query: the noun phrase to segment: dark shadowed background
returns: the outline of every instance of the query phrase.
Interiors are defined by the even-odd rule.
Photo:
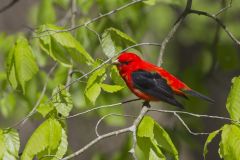
[[[189,101],[182,100],[186,110],[194,113],[224,116],[229,117],[225,106],[231,83],[232,78],[240,74],[240,49],[215,22],[207,17],[189,14],[168,44],[163,57],[163,67],[178,77],[196,90],[214,99],[216,103],[210,104],[191,97]],[[109,27],[114,27],[128,34],[137,42],[162,42],[185,6],[185,0],[159,0],[155,5],[137,4],[93,23],[89,26],[101,34]],[[31,42],[32,30],[42,24],[51,23],[69,27],[71,23],[69,13],[70,7],[69,0],[51,0],[51,8],[39,0],[19,0],[16,4],[0,14],[0,78],[5,75],[6,57],[12,44],[11,36],[18,34],[27,34]],[[14,91],[7,82],[0,80],[1,87],[7,89],[0,92],[0,127],[7,127],[23,118],[33,107],[45,81],[37,80],[47,73],[54,63],[43,51],[37,50],[35,54],[41,73],[28,83],[26,95],[22,95],[20,91]],[[96,137],[94,130],[97,122],[103,115],[113,112],[137,115],[141,107],[141,101],[125,104],[112,110],[105,109],[67,120],[68,127],[69,153],[80,148]],[[203,160],[202,154],[206,136],[192,136],[172,114],[151,113],[155,120],[167,130],[179,150],[181,159],[188,160]],[[82,155],[75,158],[82,160],[91,159],[95,160],[116,159],[131,159],[128,154],[122,155],[129,147],[129,138],[126,134],[104,140],[87,151]],[[76,23],[79,24],[97,16],[101,13],[105,13],[129,2],[128,0],[78,0],[76,19]],[[81,28],[73,31],[77,38],[94,58],[106,59],[99,43],[96,35],[85,28]],[[210,132],[218,129],[227,122],[222,120],[199,118],[187,116],[182,116],[191,129],[196,132]],[[233,0],[233,6],[218,16],[236,37],[240,39],[240,19],[239,15],[240,3]],[[73,96],[74,104],[73,114],[94,107],[85,102],[83,94],[83,85],[79,83],[72,86],[70,90]],[[103,92],[97,100],[95,106],[114,103],[135,97],[131,94],[126,87],[123,91],[111,94]],[[204,10],[214,15],[222,6],[227,5],[230,1],[218,0],[211,1],[205,0],[193,0],[193,9]],[[101,123],[99,133],[105,133],[126,126],[132,122],[132,118],[115,117],[108,119]],[[42,121],[41,115],[35,115],[20,129],[21,149],[23,149],[29,137]],[[53,88],[58,84],[64,84],[66,80],[67,68],[59,65],[56,72],[51,77],[46,95],[50,96]],[[142,50],[142,57],[156,64],[160,48],[155,46],[144,46]],[[218,138],[210,144],[207,159],[212,160],[219,159],[218,152]],[[151,103],[155,107],[176,110],[177,108],[161,103]],[[6,6],[11,0],[1,0],[0,8]],[[5,95],[12,93],[8,100],[3,99]],[[79,69],[82,65],[78,65],[75,69]]]

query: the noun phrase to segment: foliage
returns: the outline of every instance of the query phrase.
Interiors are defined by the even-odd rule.
[[[35,158],[57,160],[72,152],[72,148],[68,144],[70,139],[69,135],[77,134],[81,138],[89,137],[84,121],[79,120],[77,126],[85,135],[79,135],[66,120],[71,114],[79,113],[84,109],[88,110],[94,107],[123,101],[131,95],[128,91],[115,66],[110,65],[113,59],[124,49],[142,42],[161,42],[171,28],[180,12],[179,11],[184,9],[186,1],[182,0],[144,0],[121,10],[113,10],[135,1],[125,0],[76,0],[77,15],[71,14],[72,0],[39,0],[39,3],[34,4],[28,13],[30,23],[25,26],[37,26],[35,30],[27,33],[20,30],[16,33],[0,32],[0,116],[0,160],[30,160]],[[213,22],[204,17],[197,17],[197,15],[189,15],[184,21],[184,25],[179,29],[168,45],[164,55],[163,66],[171,72],[178,76],[191,87],[197,90],[205,92],[204,88],[214,88],[212,93],[217,92],[221,95],[227,81],[239,71],[239,50],[228,36],[219,31]],[[204,146],[199,147],[197,138],[190,136],[179,124],[172,127],[161,125],[150,116],[145,116],[137,128],[137,157],[151,160],[160,159],[181,159],[180,146],[183,142],[197,151],[202,147],[204,159],[208,159],[209,146],[216,136],[220,136],[219,149],[219,157],[226,160],[237,160],[240,153],[240,130],[239,126],[240,116],[240,76],[232,79],[232,86],[227,99],[226,108],[233,122],[224,124],[208,136]],[[226,20],[226,26],[236,37],[240,37],[239,24],[239,15],[240,3],[233,2],[232,8],[227,10],[229,14],[220,13],[217,17],[222,20]],[[81,116],[95,123],[96,118],[112,113],[119,114],[135,114],[134,105],[138,105],[139,111],[141,103],[132,104],[127,103],[128,108],[118,107],[101,109],[88,115]],[[141,54],[144,58],[156,64],[160,48],[147,46],[128,49]],[[220,2],[212,1],[193,1],[192,8],[202,10],[214,14],[222,7]],[[206,103],[194,99],[185,103],[187,111],[197,113],[206,113],[209,109]],[[128,137],[120,149],[114,153],[112,159],[116,160],[129,159],[128,152],[133,141]],[[103,121],[109,126],[123,126],[127,124],[127,117],[116,117],[110,116]],[[186,118],[187,124],[194,130],[204,129],[205,124],[200,120]],[[31,120],[43,122],[36,128],[31,128],[33,132],[28,136],[26,121]],[[96,159],[109,159],[109,155],[97,151],[92,157]],[[29,137],[25,146],[22,145],[26,142],[20,141],[19,134]],[[9,128],[14,123],[24,118],[27,118],[16,126]],[[220,115],[222,111],[214,108],[221,106],[213,105],[215,113]],[[20,142],[23,149],[22,156],[20,150]],[[106,16],[101,17],[105,13],[110,13]],[[82,146],[82,141],[78,141],[79,145]],[[162,120],[167,123],[172,120]],[[56,63],[58,67],[52,67]],[[72,82],[68,87],[68,81]],[[21,131],[14,129],[19,127]]]

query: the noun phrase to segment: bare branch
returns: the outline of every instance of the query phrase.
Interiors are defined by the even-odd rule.
[[[0,9],[0,13],[3,13],[4,12],[15,5],[19,0],[12,0],[9,4]]]
[[[20,129],[30,117],[36,113],[37,108],[40,104],[43,97],[46,91],[47,86],[49,78],[50,78],[50,76],[53,72],[57,66],[59,64],[55,63],[53,67],[50,70],[47,75],[46,81],[43,87],[41,94],[33,108],[28,114],[27,116],[23,118],[23,119],[12,126],[10,128],[20,127],[18,128]]]
[[[149,110],[150,106],[149,102],[144,102],[143,105],[142,109],[140,113],[134,122],[131,128],[132,133],[133,137],[133,143],[132,147],[129,152],[131,153],[134,159],[135,160],[137,160],[137,156],[136,155],[135,150],[137,143],[137,136],[136,131],[137,133],[137,128],[143,118]]]
[[[228,29],[225,25],[219,18],[214,15],[212,15],[204,11],[196,10],[192,10],[191,9],[190,14],[194,14],[201,15],[208,17],[214,20],[215,20],[216,23],[221,26],[221,27],[228,35],[233,41],[234,42],[238,45],[240,46],[240,42]]]
[[[141,99],[138,98],[137,99],[133,99],[117,103],[106,105],[99,106],[85,111],[72,115],[65,118],[60,118],[63,119],[68,119],[72,118],[85,114],[99,109],[108,108],[121,105],[121,104],[125,104],[131,102],[137,101]]]
[[[106,118],[112,116],[126,117],[130,118],[128,117],[132,118],[136,118],[136,116],[124,114],[112,113],[110,113],[106,115],[99,119],[95,127],[95,132],[97,136],[101,136],[100,135],[98,131],[98,128],[101,122]]]
[[[211,133],[202,132],[200,133],[196,132],[193,132],[184,121],[175,111],[174,114],[180,121],[188,131],[190,134],[195,135],[207,135]]]
[[[67,157],[60,159],[63,160],[68,160],[72,158],[81,154],[92,146],[100,141],[109,137],[116,136],[117,136],[124,133],[131,132],[131,128],[129,127],[127,128],[126,128],[115,131],[102,135],[93,140],[82,148],[72,154],[68,155],[70,156],[65,156]]]
[[[100,44],[102,43],[102,40],[100,34],[96,31],[88,26],[86,26],[87,29],[96,35]]]
[[[181,24],[185,18],[188,14],[191,9],[192,4],[192,0],[188,0],[186,6],[184,10],[177,20],[174,24],[173,26],[167,35],[162,42],[159,54],[157,65],[160,66],[162,65],[163,61],[163,56],[166,46],[170,40],[174,35]]]
[[[130,46],[119,52],[117,54],[110,58],[105,61],[97,67],[86,73],[78,78],[77,78],[73,80],[67,85],[63,88],[61,89],[49,98],[49,100],[50,102],[53,98],[55,96],[61,92],[62,91],[68,88],[75,83],[79,81],[83,78],[86,77],[91,74],[97,70],[101,68],[108,63],[114,58],[120,54],[121,53],[135,47],[146,45],[161,46],[161,44],[157,43],[150,43],[146,42],[144,43],[140,43]]]
[[[74,26],[64,30],[50,30],[48,29],[40,33],[41,34],[45,32],[49,33],[48,34],[44,34],[39,36],[35,36],[32,38],[39,38],[44,36],[48,36],[56,33],[67,32],[77,29],[84,26],[88,26],[88,25],[105,17],[111,15],[120,11],[126,8],[136,4],[143,1],[144,0],[133,0],[135,1],[131,1],[131,2],[124,5],[116,9],[110,11],[104,14],[100,14],[100,15],[82,24]]]
[[[169,110],[155,109],[149,109],[149,111],[152,111],[166,113],[172,113],[172,114],[176,113],[180,114],[184,114],[200,118],[201,117],[215,119],[226,120],[232,122],[239,123],[240,125],[240,121],[234,120],[230,118],[226,117],[217,116],[213,115],[200,114],[190,113],[192,112],[180,111]]]
[[[134,141],[132,149],[130,151],[132,154],[135,160],[137,160],[134,149],[135,149],[136,145],[136,129],[139,124],[146,113],[148,112],[149,108],[149,104],[145,103],[144,104],[142,108],[140,113],[133,123],[133,125],[129,127],[115,131],[99,136],[86,145],[82,148],[66,157],[61,159],[62,160],[67,160],[72,158],[81,154],[92,146],[100,141],[109,137],[116,136],[120,134],[127,133],[127,132],[131,132],[133,133],[133,137]],[[128,103],[127,101],[126,103]]]
[[[223,8],[221,9],[215,14],[214,15],[216,18],[218,16],[228,9],[232,7],[232,0],[230,0],[229,4]]]

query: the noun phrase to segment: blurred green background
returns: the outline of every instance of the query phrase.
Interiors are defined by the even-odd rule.
[[[0,15],[0,128],[7,127],[20,120],[32,109],[40,94],[50,68],[54,65],[54,61],[42,51],[36,43],[36,39],[31,37],[34,29],[43,24],[54,24],[66,27],[71,27],[70,6],[70,0],[21,0]],[[202,114],[228,116],[225,105],[231,82],[232,77],[240,74],[240,49],[214,21],[204,16],[188,15],[172,39],[168,44],[163,57],[163,67],[181,79],[194,89],[215,99],[216,103],[210,104],[194,98],[189,101],[183,101],[186,111]],[[177,18],[185,6],[187,0],[157,0],[154,5],[139,3],[88,25],[100,35],[109,27],[114,27],[131,36],[137,43],[144,42],[154,42],[161,43],[168,33]],[[34,78],[28,82],[25,96],[18,90],[13,90],[6,79],[6,59],[15,38],[20,34],[28,35],[40,70]],[[95,137],[94,129],[97,121],[104,115],[110,112],[137,115],[141,107],[140,101],[109,109],[104,109],[68,120],[68,138],[70,146],[69,153],[78,149]],[[206,136],[192,136],[173,115],[166,114],[152,113],[152,115],[168,132],[179,150],[181,159],[188,160],[201,160],[203,148]],[[110,159],[119,160],[132,158],[128,152],[131,140],[127,135],[107,139],[93,147],[84,154],[75,158],[82,160],[86,159],[101,160]],[[129,0],[77,0],[76,24],[80,24],[97,16],[130,2]],[[104,60],[108,59],[103,52],[97,36],[89,30],[84,27],[73,31],[77,39],[92,56]],[[233,1],[232,7],[223,13],[219,17],[233,34],[240,39],[240,13],[240,3]],[[204,119],[182,116],[191,129],[197,132],[211,132],[226,123],[220,120]],[[74,105],[73,114],[93,107],[85,99],[83,94],[85,83],[80,82],[71,87],[70,92],[73,97]],[[112,94],[102,91],[94,106],[114,103],[136,97],[126,89]],[[225,4],[227,5],[230,1],[224,0],[193,0],[193,9],[202,10],[214,14]],[[59,64],[50,79],[47,87],[46,98],[50,96],[57,84],[65,84],[68,68]],[[100,126],[100,133],[106,133],[112,130],[126,126],[132,122],[132,118],[114,117],[108,117]],[[29,137],[42,120],[40,115],[36,115],[20,129],[21,150]],[[143,58],[156,64],[160,48],[155,46],[145,46],[141,48]],[[209,149],[207,159],[218,159],[218,143],[216,139]],[[152,106],[167,109],[177,109],[171,106],[161,103],[153,103]],[[74,70],[89,71],[89,68],[84,65],[74,64]],[[9,3],[9,0],[2,0],[0,7],[4,6]],[[74,78],[80,75],[75,74]]]

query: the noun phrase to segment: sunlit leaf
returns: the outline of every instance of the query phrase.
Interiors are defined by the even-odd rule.
[[[43,153],[46,149],[50,155],[55,155],[56,152],[58,152],[59,146],[61,144],[62,136],[62,127],[60,123],[55,119],[50,119],[52,118],[48,119],[39,126],[34,132],[31,136],[26,145],[24,149],[23,153],[21,157],[21,160],[32,160],[33,158],[34,157],[38,155],[39,156],[42,151]],[[62,157],[57,157],[60,158]]]
[[[222,130],[221,140],[220,145],[220,149],[219,151],[220,157],[224,159],[225,160],[239,160],[240,150],[240,130],[239,126],[233,125],[224,125],[223,129]]]
[[[153,160],[157,160],[155,159],[162,160],[166,160],[166,158],[158,146],[155,142],[150,139],[152,138],[146,137],[137,137],[137,145],[141,151],[142,151],[145,158],[143,159]],[[138,158],[142,158],[144,157],[140,157]]]
[[[72,98],[70,94],[65,88],[64,86],[60,85],[55,89],[54,90],[52,95],[53,97],[52,102],[54,107],[56,108],[57,112],[61,114],[62,116],[67,117],[73,106]]]
[[[43,103],[39,105],[37,109],[37,110],[43,117],[47,117],[45,116],[54,109],[54,107],[52,103],[45,103],[47,104]]]
[[[154,5],[156,2],[156,0],[144,0],[143,2],[146,4],[150,5]]]
[[[102,66],[101,68],[93,72],[89,78],[88,79],[87,84],[85,90],[85,97],[94,105],[97,98],[100,94],[101,92],[101,88],[100,84],[106,79],[106,66]],[[96,60],[93,65],[93,68],[95,68],[101,65],[102,61],[100,60]]]
[[[25,86],[27,81],[31,80],[33,76],[37,73],[38,69],[38,67],[37,65],[30,46],[29,45],[27,39],[23,37],[19,37],[15,45],[9,54],[7,64],[7,74],[9,81],[13,88],[15,88],[20,84],[23,91],[25,94]]]
[[[105,30],[102,36],[102,47],[104,52],[107,57],[112,57],[122,50],[125,47],[132,45],[136,43],[131,37],[124,33],[119,30],[118,30],[114,28],[109,28]]]
[[[117,92],[123,89],[124,87],[119,85],[115,85],[103,84],[104,83],[100,84],[101,88],[105,91],[110,93]]]
[[[86,91],[85,89],[85,95],[92,104],[95,104],[95,102],[98,96],[100,95],[101,89],[100,85],[98,83],[94,83],[94,84],[90,86]]]
[[[137,131],[137,136],[142,137],[154,138],[154,132],[153,134],[154,128],[154,121],[151,117],[147,116],[145,116],[139,125]]]
[[[138,127],[137,134],[139,142],[137,142],[142,151],[144,152],[147,159],[155,158],[157,157],[160,159],[165,159],[165,157],[162,152],[163,151],[168,153],[176,160],[178,160],[179,159],[178,154],[178,152],[173,143],[171,139],[165,130],[156,122],[150,117],[149,116],[145,116],[141,122]],[[149,144],[147,145],[149,146],[141,144],[141,141],[146,141],[144,142]]]
[[[110,76],[113,82],[118,85],[125,86],[125,83],[121,77],[116,67],[117,66],[115,66],[111,68]]]
[[[231,119],[239,121],[240,119],[240,77],[237,77],[233,78],[232,82],[232,86],[230,92],[228,96],[226,107],[230,115]]]
[[[62,127],[62,132],[61,141],[59,145],[56,153],[56,157],[57,157],[60,158],[58,157],[63,157],[67,151],[68,145],[67,137],[66,132]],[[59,160],[56,158],[54,159],[51,160]]]
[[[208,135],[207,139],[204,145],[204,147],[203,151],[204,149],[203,154],[205,160],[206,157],[207,152],[208,154],[208,147],[207,149],[208,146],[217,135],[221,130],[221,129],[214,131]]]
[[[71,66],[73,61],[90,64],[92,64],[94,60],[92,58],[82,46],[69,32],[65,32],[49,34],[55,31],[60,31],[64,29],[62,28],[57,26],[51,25],[42,25],[39,30],[40,42],[41,48],[55,60],[56,60],[66,66]],[[45,30],[52,30],[52,32],[48,32]]]
[[[19,133],[14,130],[1,130],[0,128],[0,159],[3,160],[18,160],[18,154],[20,146]]]

